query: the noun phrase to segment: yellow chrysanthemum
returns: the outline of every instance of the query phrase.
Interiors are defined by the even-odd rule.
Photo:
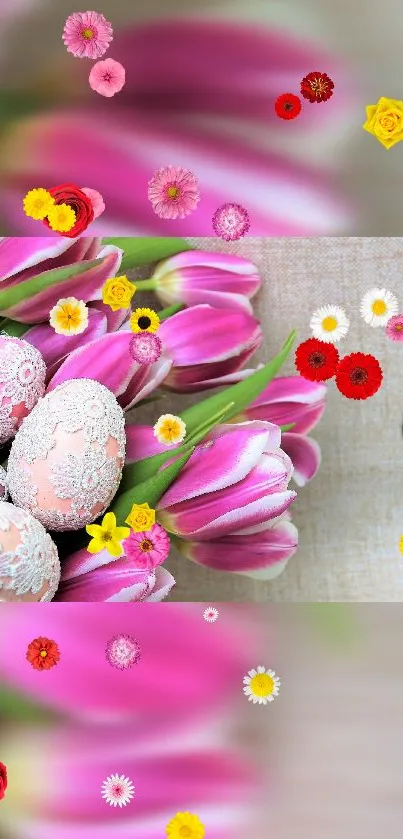
[[[116,515],[110,512],[104,516],[101,525],[92,524],[86,526],[86,531],[92,538],[86,550],[93,554],[106,549],[110,555],[116,558],[120,557],[124,553],[120,542],[130,535],[130,529],[126,527],[116,527]]]
[[[148,308],[138,308],[131,314],[130,323],[131,330],[135,333],[143,332],[145,331],[153,333],[158,331],[160,324],[160,320],[156,312]]]
[[[77,335],[83,333],[88,326],[88,309],[84,302],[73,297],[60,299],[50,312],[50,324],[54,329],[57,334],[68,335]]]
[[[133,504],[132,508],[129,515],[125,521],[135,532],[144,532],[150,530],[155,523],[155,510],[149,507],[148,503],[141,504]]]
[[[167,445],[174,445],[182,442],[186,434],[186,425],[180,417],[170,414],[165,414],[160,417],[154,427],[154,433],[159,443]]]
[[[197,815],[187,812],[179,812],[168,824],[166,828],[166,834],[169,839],[196,839],[204,839],[206,831],[204,826]]]
[[[23,202],[24,211],[27,216],[37,220],[44,220],[48,215],[49,211],[55,202],[54,199],[46,189],[42,188],[38,188],[29,191],[24,197]]]
[[[73,228],[76,221],[76,214],[72,207],[62,202],[61,204],[50,207],[47,216],[51,229],[57,232],[63,233],[64,232],[68,232]]]

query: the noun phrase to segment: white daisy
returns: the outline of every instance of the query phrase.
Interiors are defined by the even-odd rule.
[[[213,607],[209,607],[204,611],[203,615],[204,619],[208,622],[214,622],[217,620],[219,613],[217,609]]]
[[[262,666],[258,666],[257,669],[252,669],[243,680],[244,685],[243,691],[253,703],[266,704],[273,701],[274,697],[278,695],[281,682],[273,670],[267,670]]]
[[[112,807],[120,806],[118,807],[126,806],[134,795],[135,789],[129,778],[115,774],[107,778],[102,785],[102,796]]]
[[[361,314],[366,323],[374,327],[385,326],[390,318],[398,313],[399,308],[397,298],[389,290],[374,288],[367,292],[362,299],[360,307]]]
[[[311,317],[310,326],[313,336],[317,339],[330,343],[334,343],[345,337],[350,326],[350,322],[346,315],[344,310],[340,307],[335,305],[326,305],[316,310]]]

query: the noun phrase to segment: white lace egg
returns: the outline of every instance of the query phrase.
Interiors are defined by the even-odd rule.
[[[96,381],[88,379],[74,379],[60,385],[43,397],[22,424],[12,444],[7,471],[8,489],[14,503],[30,512],[50,530],[60,531],[80,529],[104,513],[115,495],[120,483],[125,454],[125,441],[124,414],[113,394],[105,387]]]
[[[14,436],[23,419],[31,411],[45,391],[46,366],[40,352],[26,341],[1,334],[0,339],[0,446]]]
[[[41,523],[24,510],[18,508],[7,502],[0,501],[0,602],[24,601],[43,602],[52,600],[58,588],[61,572],[57,548]]]

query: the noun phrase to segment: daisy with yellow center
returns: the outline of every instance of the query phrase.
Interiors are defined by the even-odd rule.
[[[50,312],[50,324],[54,329],[56,333],[68,336],[77,335],[82,333],[88,328],[88,308],[84,302],[73,297],[60,299]]]
[[[186,425],[180,417],[170,414],[165,414],[160,417],[154,427],[154,433],[159,443],[167,445],[174,445],[182,442],[186,434]]]
[[[37,220],[43,220],[47,217],[50,210],[55,203],[54,199],[46,189],[42,188],[38,188],[29,191],[24,197],[23,202],[24,211],[27,216]]]
[[[329,343],[335,343],[346,336],[350,323],[343,309],[338,306],[332,305],[327,305],[316,310],[311,317],[310,326],[314,338]]]
[[[160,320],[156,312],[148,308],[137,308],[132,314],[130,320],[130,325],[131,329],[134,333],[145,332],[145,331],[153,333],[158,331],[160,324]]]
[[[179,812],[168,824],[166,828],[166,836],[170,839],[204,839],[206,831],[204,826],[197,815],[187,812]]]
[[[52,230],[62,233],[70,231],[74,226],[76,222],[76,214],[72,207],[64,203],[52,206],[47,213],[47,219]]]
[[[258,666],[257,669],[252,669],[243,680],[244,686],[243,691],[250,701],[254,703],[262,704],[266,705],[268,702],[272,702],[279,692],[280,680],[275,674],[274,670],[267,670],[262,666]]]
[[[389,319],[397,314],[399,309],[397,299],[393,293],[385,289],[374,288],[366,293],[362,299],[360,308],[361,314],[367,324],[374,327],[386,326]]]
[[[100,552],[106,549],[110,555],[116,558],[122,556],[123,552],[121,542],[128,537],[130,533],[130,529],[126,527],[116,527],[116,517],[114,513],[110,512],[104,516],[101,525],[92,524],[86,526],[86,531],[92,538],[86,550],[93,554]]]

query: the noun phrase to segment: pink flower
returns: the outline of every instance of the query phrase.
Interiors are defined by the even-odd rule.
[[[164,529],[159,524],[154,524],[149,531],[141,532],[136,532],[132,531],[127,539],[122,543],[126,559],[130,561],[133,569],[152,570],[163,563],[167,559],[170,548],[170,540]]]
[[[389,319],[386,326],[386,333],[388,338],[392,341],[403,342],[403,314],[397,314]]]
[[[89,78],[89,82],[92,89],[101,95],[109,98],[121,91],[125,84],[125,68],[118,62],[110,58],[108,58],[103,61],[97,62],[92,68]]]
[[[217,209],[213,217],[212,224],[216,235],[227,241],[233,241],[237,240],[246,234],[251,226],[248,211],[239,204],[226,203]]]
[[[153,363],[158,360],[162,352],[162,343],[158,336],[149,332],[139,332],[141,333],[134,334],[130,343],[129,350],[133,360],[139,364]]]
[[[113,31],[110,22],[106,20],[102,14],[94,11],[87,11],[75,13],[69,16],[66,21],[63,33],[63,41],[68,51],[76,57],[95,59],[101,57],[109,47],[109,45],[113,38]]]
[[[184,218],[194,211],[200,199],[197,179],[189,170],[171,165],[167,167],[163,167],[156,171],[148,186],[148,197],[156,214],[161,218],[168,219]]]
[[[94,220],[98,218],[105,210],[105,204],[102,195],[96,190],[88,188],[81,188],[81,190],[90,200],[92,204],[94,213]]]

